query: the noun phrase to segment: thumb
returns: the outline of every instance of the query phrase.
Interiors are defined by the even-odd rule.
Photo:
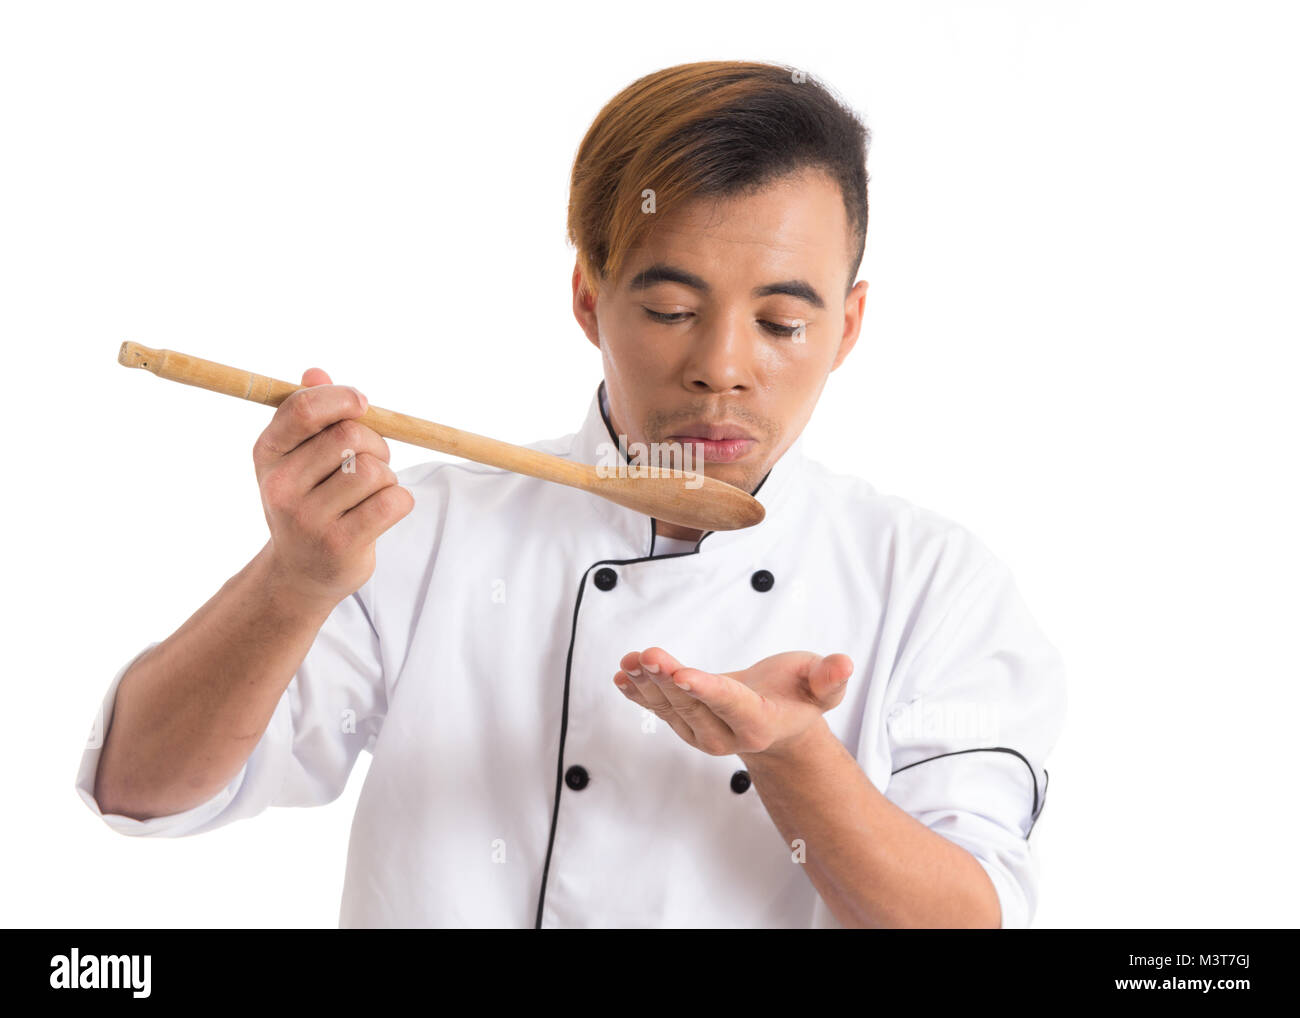
[[[837,653],[822,658],[813,664],[809,681],[813,694],[828,708],[837,704],[840,700],[846,687],[847,680],[854,670],[853,662],[846,654]]]
[[[317,386],[318,385],[332,384],[330,377],[323,369],[313,367],[308,369],[303,373],[301,385],[305,387]]]

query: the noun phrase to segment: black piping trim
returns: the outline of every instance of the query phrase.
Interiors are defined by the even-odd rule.
[[[911,763],[891,772],[891,776],[918,765],[937,759],[950,756],[976,752],[1000,752],[1012,754],[1020,759],[1029,769],[1034,790],[1033,807],[1031,813],[1031,817],[1035,823],[1041,811],[1039,804],[1039,795],[1035,773],[1033,767],[1025,757],[1016,750],[1004,747],[982,747],[940,754],[935,756]],[[1045,805],[1046,785],[1045,783],[1043,805]],[[1045,769],[1045,778],[1048,773]],[[1031,822],[1031,833],[1033,824]]]
[[[536,914],[535,929],[541,928],[547,882],[558,820],[558,815],[563,785],[564,759],[572,659],[579,610],[588,576],[595,567],[606,564],[613,565],[636,564],[654,559],[653,551],[656,533],[655,521],[651,518],[651,555],[621,560],[600,560],[588,566],[581,579],[574,605],[569,646],[566,661],[554,803],[547,849]],[[621,449],[609,419],[604,410],[604,381],[600,382],[598,404],[605,424],[615,447]],[[657,556],[662,559],[698,554],[701,542],[714,530],[701,535],[693,551]],[[756,494],[770,475],[770,470],[751,494]]]
[[[1034,817],[1029,830],[1025,836],[1027,841],[1033,830],[1037,822],[1038,817],[1041,816],[1042,809],[1045,808],[1048,785],[1050,781],[1050,776],[1045,767],[1044,771],[1045,777],[1045,781],[1043,793],[1043,802],[1042,806],[1039,810],[1038,815]]]
[[[572,658],[579,610],[588,576],[596,566],[635,564],[652,560],[653,555],[619,560],[610,559],[599,560],[588,566],[581,579],[573,611],[570,640],[566,661],[556,779],[556,789],[545,862],[538,902],[535,928],[541,928],[546,888],[558,820],[558,814],[563,783],[564,758]],[[696,552],[688,552],[659,558],[681,557]]]

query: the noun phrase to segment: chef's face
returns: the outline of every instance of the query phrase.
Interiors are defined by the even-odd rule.
[[[690,468],[751,492],[805,428],[829,374],[847,357],[859,334],[868,282],[858,281],[845,297],[849,268],[850,230],[840,190],[827,174],[811,170],[792,174],[751,196],[699,202],[659,216],[647,246],[632,249],[624,271],[593,300],[579,297],[580,272],[573,274],[575,316],[602,356],[612,426],[629,443],[692,443]],[[710,427],[748,436],[744,441],[702,443]],[[662,525],[660,532],[689,539],[699,533]]]

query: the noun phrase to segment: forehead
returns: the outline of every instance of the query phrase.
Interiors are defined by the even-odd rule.
[[[642,243],[630,250],[626,283],[640,266],[659,260],[718,277],[744,277],[788,273],[797,267],[801,273],[834,278],[846,271],[850,242],[847,216],[839,186],[824,172],[809,170],[778,179],[756,193],[720,199],[701,199],[677,209],[655,211],[655,223]]]

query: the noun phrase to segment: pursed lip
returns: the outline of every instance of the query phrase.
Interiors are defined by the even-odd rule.
[[[680,439],[693,439],[711,441],[744,440],[752,440],[753,436],[738,426],[726,424],[711,425],[703,422],[695,422],[684,426],[681,430],[670,437]]]

